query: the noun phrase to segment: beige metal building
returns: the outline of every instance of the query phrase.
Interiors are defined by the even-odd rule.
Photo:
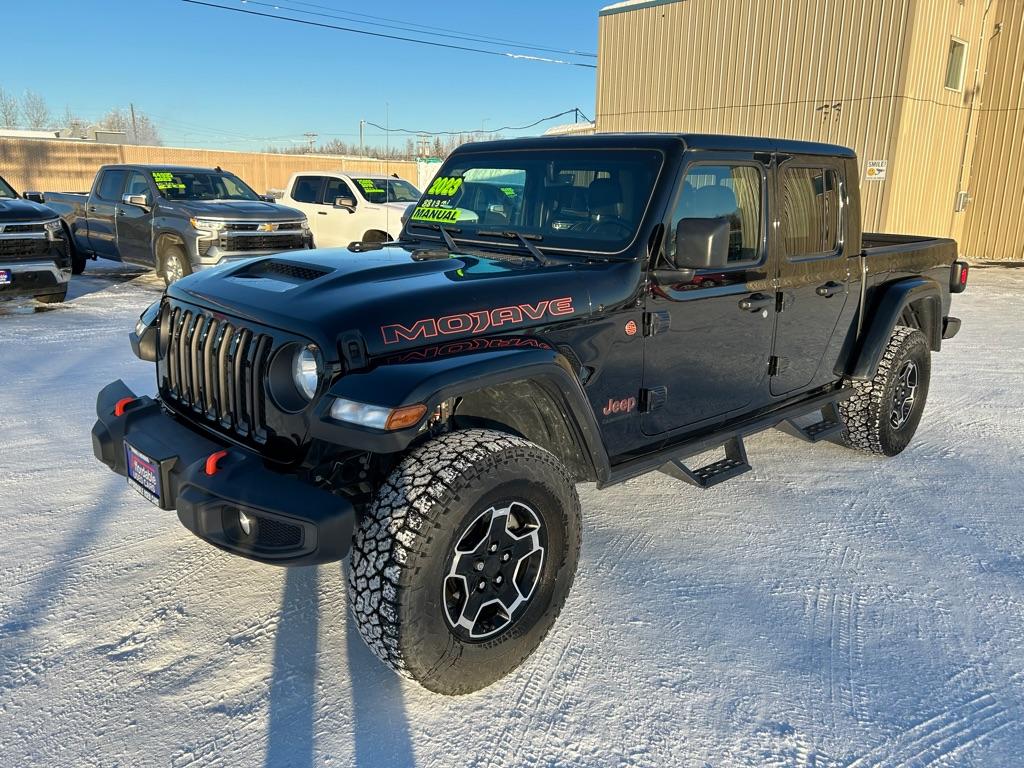
[[[853,147],[860,158],[865,229],[955,237],[968,259],[1024,261],[1024,0],[633,0],[605,7],[600,16],[596,119],[598,131],[687,131],[762,135],[837,143]]]

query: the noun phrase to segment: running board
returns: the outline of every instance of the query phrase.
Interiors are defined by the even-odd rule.
[[[777,426],[778,430],[809,443],[815,443],[834,438],[840,435],[844,428],[844,424],[835,402],[826,405],[820,409],[819,414],[821,418],[816,422],[803,427],[798,424],[794,418],[786,419]]]
[[[725,442],[725,458],[696,469],[687,468],[683,458],[671,459],[659,468],[660,472],[699,488],[706,489],[731,479],[752,469],[748,461],[742,437],[736,436]]]

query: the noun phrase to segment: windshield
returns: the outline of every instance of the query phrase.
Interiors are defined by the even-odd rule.
[[[14,189],[0,176],[0,198],[17,198],[18,196]]]
[[[369,202],[377,204],[388,202],[416,202],[419,198],[421,193],[410,183],[402,179],[366,178],[353,178],[362,196]]]
[[[234,175],[225,172],[209,171],[152,171],[152,177],[160,194],[168,200],[261,200],[260,196]]]
[[[612,253],[623,250],[634,238],[649,203],[663,159],[662,153],[652,150],[610,149],[557,150],[511,150],[459,153],[449,159],[409,217],[408,229],[426,231],[434,224],[445,224],[459,230],[460,239],[474,239],[477,233],[518,232],[539,243],[542,248],[552,247]]]

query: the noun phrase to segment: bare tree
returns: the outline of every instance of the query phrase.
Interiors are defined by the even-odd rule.
[[[34,130],[42,130],[48,128],[51,120],[51,113],[44,97],[33,91],[26,91],[21,103],[21,109],[27,128]]]
[[[126,132],[130,144],[158,145],[162,144],[158,129],[150,118],[145,114],[136,109],[134,125],[129,110],[114,108],[104,115],[96,126],[101,130]]]
[[[70,108],[66,107],[64,116],[62,122],[62,137],[84,138],[88,138],[88,133],[89,125],[87,121],[72,112]]]
[[[19,122],[20,108],[16,97],[0,88],[0,126],[7,128],[16,128]]]

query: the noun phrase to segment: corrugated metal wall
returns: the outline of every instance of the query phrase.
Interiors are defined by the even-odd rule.
[[[772,136],[839,143],[856,149],[863,173],[868,160],[888,161],[886,181],[862,181],[864,229],[948,236],[961,234],[966,216],[953,213],[957,192],[962,186],[961,167],[969,168],[977,133],[996,136],[994,112],[979,130],[970,110],[976,69],[984,73],[983,27],[991,28],[992,14],[986,19],[987,0],[678,0],[604,11],[600,19],[597,118],[598,131],[689,131]],[[950,36],[969,42],[964,92],[944,88]],[[1007,53],[998,77],[1005,81],[1003,103],[1011,92],[1019,105],[1022,84],[1020,44],[1016,56]],[[970,228],[961,249],[974,258],[1011,258],[1005,249],[978,246],[980,235]],[[1024,0],[1003,0],[1019,26]],[[981,194],[976,180],[973,220],[977,220]],[[996,163],[991,145],[981,162]]]
[[[290,155],[106,144],[76,141],[17,139],[0,137],[0,174],[19,190],[58,191],[87,191],[99,166],[112,163],[149,163],[213,167],[218,165],[238,175],[258,192],[283,188],[292,172],[335,169],[358,173],[396,174],[417,183],[417,163],[409,161],[383,161],[325,155]]]
[[[1024,261],[1024,147],[1024,1],[1001,2],[993,12],[992,23],[987,25],[988,51],[981,104],[977,117],[978,123],[977,141],[968,186],[972,199],[966,212],[962,241],[963,250],[973,259]],[[1002,24],[997,33],[994,28],[996,23]]]

